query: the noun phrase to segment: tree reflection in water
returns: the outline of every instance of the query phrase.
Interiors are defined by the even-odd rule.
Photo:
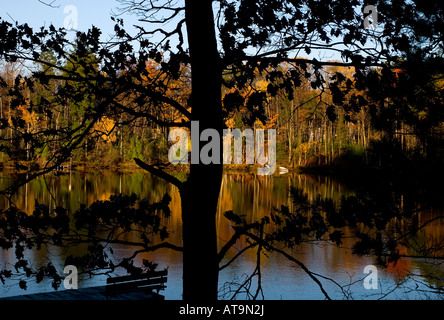
[[[223,179],[217,218],[218,242],[220,253],[220,298],[230,298],[235,293],[240,298],[296,299],[301,298],[394,298],[397,292],[413,297],[442,293],[443,279],[442,257],[443,227],[442,211],[435,194],[423,193],[414,195],[394,184],[363,185],[359,187],[347,187],[331,178],[323,176],[294,174],[270,177],[242,174],[226,174]],[[167,298],[180,298],[181,231],[180,196],[176,188],[153,176],[143,173],[122,173],[102,172],[98,174],[73,172],[66,175],[52,175],[38,178],[25,186],[10,200],[13,206],[28,213],[35,212],[32,227],[27,232],[34,232],[33,237],[24,238],[25,233],[10,227],[31,218],[12,210],[2,212],[1,234],[9,233],[10,242],[2,242],[2,247],[8,249],[1,252],[2,269],[1,278],[7,285],[17,281],[35,291],[47,290],[29,280],[34,277],[44,282],[45,277],[55,287],[60,285],[63,267],[66,263],[80,265],[84,275],[97,275],[90,280],[84,276],[82,286],[103,284],[103,274],[128,272],[136,273],[159,264],[171,268]],[[362,290],[363,268],[368,264],[377,264],[383,287],[379,293]],[[41,228],[51,227],[50,232],[44,233],[36,229],[39,224]],[[2,187],[6,186],[9,177],[2,173]],[[2,295],[21,294],[20,291],[9,290]],[[134,194],[138,196],[112,197],[113,194]],[[3,199],[2,207],[7,208],[10,204]],[[74,216],[76,225],[70,220]]]

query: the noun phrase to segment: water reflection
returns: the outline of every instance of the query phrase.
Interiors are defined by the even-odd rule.
[[[171,209],[172,213],[168,221],[168,228],[172,231],[169,241],[174,244],[181,245],[181,236],[180,196],[176,188],[160,179],[143,172],[124,172],[120,173],[104,171],[95,173],[73,172],[59,175],[53,174],[38,178],[24,186],[9,200],[0,198],[0,208],[7,208],[11,202],[26,212],[32,212],[36,202],[47,205],[52,208],[59,205],[75,212],[81,204],[90,204],[95,201],[109,199],[110,195],[121,193],[126,194],[134,193],[151,201],[159,201],[167,191],[172,196]],[[301,189],[312,199],[316,197],[330,198],[339,203],[340,198],[353,195],[354,191],[328,177],[324,176],[290,174],[270,177],[245,174],[226,174],[223,179],[220,197],[217,219],[219,247],[223,246],[233,234],[233,229],[222,214],[228,210],[247,215],[248,221],[256,221],[282,205],[293,206],[288,191],[291,185]],[[345,286],[365,277],[363,270],[366,265],[374,263],[374,258],[366,256],[362,257],[351,254],[352,241],[345,239],[344,244],[339,248],[327,245],[302,245],[295,250],[294,256],[305,264],[312,271],[332,278]],[[263,257],[262,272],[265,299],[323,299],[324,297],[318,287],[300,268],[275,253]],[[431,265],[416,259],[403,258],[379,271],[380,281],[378,291],[365,290],[361,281],[347,288],[354,298],[379,298],[381,291],[387,292],[402,282],[409,273],[421,274]],[[160,268],[169,267],[168,286],[165,293],[167,299],[181,299],[181,254],[168,250],[163,250],[141,256],[138,259],[151,259],[159,263]],[[220,274],[220,283],[230,282],[252,272],[255,266],[256,251],[249,250]],[[47,257],[62,270],[65,253],[62,249],[52,249],[26,253],[36,265],[46,263]],[[419,298],[418,292],[409,290],[416,284],[405,283],[402,290],[395,290],[388,298]],[[439,221],[424,228],[424,239],[433,236],[443,240],[443,222]],[[333,283],[326,280],[322,283],[332,298],[344,298],[344,293]],[[85,278],[79,283],[80,287],[105,284],[104,277]],[[0,263],[4,265],[13,261],[14,253],[10,251],[0,251]],[[0,287],[0,296],[24,294],[15,287]],[[48,291],[52,288],[48,282],[38,286],[30,283],[28,292]],[[5,173],[0,173],[0,188],[5,188],[13,177]],[[113,250],[116,257],[128,256],[128,248],[117,247]],[[241,242],[227,254],[226,259],[230,259],[247,243]],[[441,265],[437,265],[433,273],[442,278],[444,271]],[[440,212],[428,211],[421,214],[423,219],[435,216]],[[401,253],[408,255],[412,253],[406,251]],[[431,283],[437,280],[425,279]],[[76,250],[85,250],[85,246]]]

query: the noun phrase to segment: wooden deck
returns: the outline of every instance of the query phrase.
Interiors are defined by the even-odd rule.
[[[128,292],[117,295],[114,297],[107,297],[102,293],[106,291],[106,286],[98,286],[96,287],[82,288],[74,290],[61,290],[49,292],[30,294],[0,298],[0,300],[60,300],[64,301],[69,300],[76,300],[80,301],[93,300],[164,300],[164,296],[156,293],[148,293],[141,291]]]

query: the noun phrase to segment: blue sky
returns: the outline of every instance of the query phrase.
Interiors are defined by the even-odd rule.
[[[40,0],[46,3],[52,3],[52,7],[46,5],[37,0],[0,0],[0,18],[9,22],[22,24],[26,23],[35,30],[39,30],[41,26],[49,27],[51,23],[57,28],[62,28],[71,29],[65,25],[73,14],[72,7],[77,11],[77,31],[87,31],[93,25],[99,28],[102,32],[101,40],[105,42],[115,34],[114,29],[116,23],[110,19],[113,13],[119,13],[118,8],[122,4],[115,0]],[[139,30],[133,27],[133,25],[139,25],[147,27],[146,23],[139,22],[137,15],[128,13],[118,17],[123,18],[125,30],[131,35],[136,35]],[[158,33],[151,38],[151,41],[156,42],[164,37]],[[163,28],[169,31],[173,25],[156,25],[155,28]],[[75,31],[68,34],[68,39],[74,39]],[[175,38],[171,38],[171,45],[174,46]],[[147,28],[152,29],[153,25]],[[137,48],[137,42],[134,47]]]
[[[48,27],[51,23],[58,28],[64,26],[65,19],[73,12],[64,13],[64,10],[69,6],[76,6],[78,14],[78,30],[85,31],[94,25],[100,28],[105,35],[113,33],[114,22],[110,18],[112,10],[116,11],[116,7],[120,4],[115,0],[57,0],[52,4],[58,8],[52,8],[45,5],[36,0],[0,0],[0,17],[4,20],[11,22],[17,21],[21,24],[27,22],[32,28],[38,28],[44,25]],[[126,27],[131,27],[132,21],[136,22],[136,17],[132,16],[125,16]],[[54,0],[41,0],[48,3]]]
[[[114,22],[110,19],[112,11],[117,12],[117,8],[120,3],[116,0],[40,0],[47,3],[53,2],[54,9],[36,0],[0,0],[0,18],[10,22],[28,23],[35,31],[42,26],[48,27],[51,23],[57,28],[64,27],[67,18],[72,12],[63,12],[70,6],[74,6],[77,11],[78,25],[77,30],[86,31],[94,25],[102,31],[102,41],[107,41],[114,32]],[[128,14],[123,16],[125,24],[125,30],[134,36],[137,30],[131,26],[137,23],[137,16]],[[318,52],[313,51],[309,58],[328,59],[334,58],[339,59],[339,56],[330,53],[327,57],[320,57]],[[169,29],[170,26],[155,25],[161,27]],[[305,56],[305,52],[301,52],[301,56]]]

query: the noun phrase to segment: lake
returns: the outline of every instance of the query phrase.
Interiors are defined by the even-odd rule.
[[[433,283],[433,279],[419,277],[430,270],[430,266],[434,268],[433,273],[442,279],[444,275],[444,267],[440,260],[431,265],[430,260],[402,258],[395,264],[389,264],[387,268],[377,266],[375,258],[371,256],[358,256],[352,253],[352,241],[346,238],[341,246],[304,244],[295,249],[292,254],[313,272],[332,279],[343,287],[343,291],[331,280],[320,278],[324,288],[333,299],[351,298],[356,299],[434,299],[440,297],[433,294],[424,292],[428,283]],[[145,172],[122,172],[102,171],[95,173],[72,172],[58,175],[53,174],[38,178],[24,186],[10,199],[14,204],[25,212],[32,212],[36,202],[53,207],[60,205],[74,212],[83,204],[89,204],[97,200],[107,200],[113,194],[135,194],[153,201],[160,200],[167,191],[173,197],[170,205],[172,213],[168,220],[168,227],[171,232],[169,241],[177,245],[181,245],[181,220],[180,197],[177,188]],[[223,246],[233,233],[233,229],[223,214],[229,210],[246,215],[250,222],[261,218],[282,205],[293,206],[288,189],[295,186],[308,194],[309,199],[322,198],[330,198],[338,202],[341,198],[353,195],[355,190],[327,176],[289,173],[284,175],[262,176],[251,174],[226,173],[223,178],[217,217],[218,238],[219,246]],[[265,300],[325,299],[317,284],[299,266],[276,253],[261,256],[262,286]],[[167,299],[182,299],[181,268],[181,253],[165,249],[157,252],[140,256],[138,262],[146,258],[158,263],[160,269],[167,267],[169,271],[167,287],[163,293]],[[221,289],[235,288],[234,283],[241,281],[254,270],[257,257],[255,250],[248,250],[228,267],[221,271],[218,281]],[[40,252],[27,250],[26,254],[35,264],[44,263],[48,257],[62,273],[65,254],[62,250],[53,248]],[[363,280],[367,275],[363,269],[370,264],[378,267],[378,289],[365,289]],[[12,280],[0,287],[0,297],[25,294]],[[427,234],[444,239],[444,223],[439,220],[426,228]],[[105,285],[106,276],[98,276],[93,278],[80,278],[79,287]],[[30,280],[26,293],[52,291],[49,281],[38,285]],[[3,268],[13,262],[14,254],[12,250],[4,251],[0,250],[0,263]],[[4,188],[14,178],[6,173],[0,173],[0,187]],[[113,251],[116,259],[128,255],[128,249],[116,246]],[[235,255],[242,247],[243,242],[229,252],[229,257]],[[0,198],[0,208],[8,208],[8,199]],[[443,213],[432,211],[422,213],[426,217],[432,217]]]

